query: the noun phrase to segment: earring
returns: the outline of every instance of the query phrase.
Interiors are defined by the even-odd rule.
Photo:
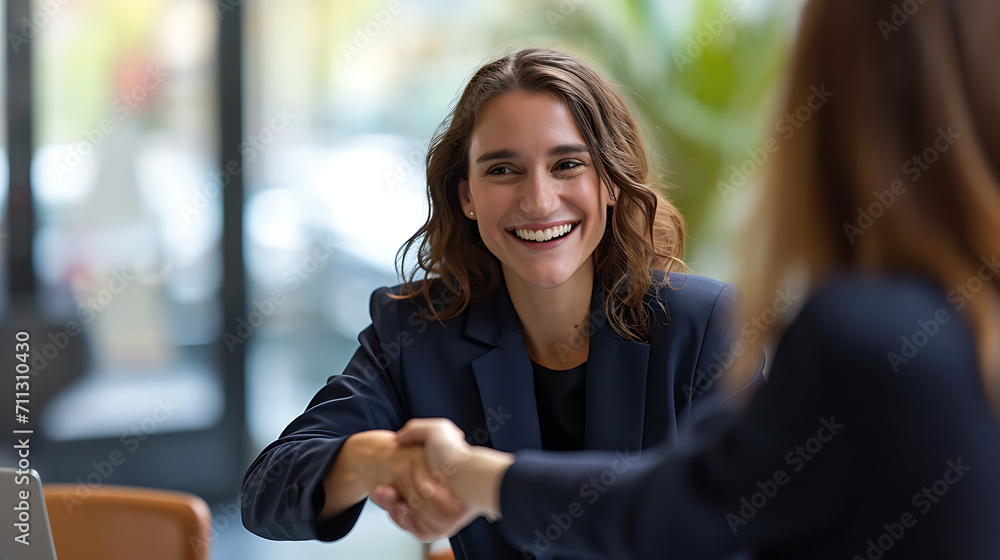
[[[470,211],[470,216],[474,216],[474,212],[472,211]]]

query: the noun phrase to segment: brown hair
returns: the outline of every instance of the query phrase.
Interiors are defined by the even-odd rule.
[[[769,309],[775,290],[793,274],[804,273],[806,289],[811,291],[837,268],[925,273],[948,291],[976,276],[984,259],[996,255],[1000,239],[1000,47],[1000,4],[994,0],[934,0],[926,2],[812,0],[806,7],[792,61],[783,113],[794,113],[815,86],[834,92],[828,104],[815,112],[777,156],[756,216],[751,220],[744,257],[748,259],[745,280],[751,315]],[[974,328],[985,392],[1000,412],[1000,326],[998,322],[998,281],[995,277],[963,309]],[[764,342],[778,339],[778,328],[764,334]],[[943,143],[950,130],[961,137]]]
[[[605,312],[612,327],[626,339],[641,340],[647,331],[648,315],[642,299],[652,284],[651,267],[669,271],[676,265],[684,266],[678,257],[683,254],[685,225],[678,211],[652,185],[650,166],[641,129],[615,88],[582,61],[550,49],[528,48],[502,57],[481,67],[473,76],[451,112],[433,138],[427,158],[427,194],[430,210],[427,220],[401,248],[396,267],[408,286],[401,298],[425,298],[435,319],[444,320],[462,313],[470,301],[486,298],[498,287],[501,273],[498,259],[483,245],[474,222],[464,219],[456,184],[468,176],[469,142],[478,114],[488,101],[503,94],[517,92],[554,94],[567,105],[594,159],[597,174],[616,202],[608,211],[609,226],[594,252],[595,282],[606,290]],[[415,253],[415,264],[404,274],[407,257]],[[418,272],[423,274],[423,282],[414,282]]]

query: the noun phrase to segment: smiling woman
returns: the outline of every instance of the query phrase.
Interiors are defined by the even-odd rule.
[[[535,362],[558,369],[561,358],[555,344],[585,318],[589,307],[594,271],[592,256],[607,230],[607,210],[614,205],[609,191],[597,176],[590,153],[565,104],[552,94],[514,92],[497,97],[484,107],[470,140],[470,178],[458,182],[460,205],[476,223],[484,245],[498,260],[525,332],[529,353]],[[586,344],[580,344],[570,365],[574,366],[586,360]],[[579,314],[566,313],[574,302]],[[563,325],[550,324],[561,317]],[[519,305],[532,298],[532,305]]]
[[[248,529],[266,538],[338,540],[351,530],[368,495],[419,536],[454,535],[452,544],[458,558],[523,558],[522,553],[506,544],[493,524],[472,517],[440,483],[446,473],[429,471],[421,448],[400,445],[395,433],[411,418],[448,418],[463,429],[471,442],[501,450],[617,450],[630,457],[652,444],[673,442],[685,420],[725,397],[713,390],[713,380],[734,362],[718,363],[721,357],[748,352],[736,339],[739,289],[726,283],[670,270],[683,267],[684,222],[677,211],[655,188],[640,128],[614,87],[584,63],[568,55],[545,49],[525,49],[486,64],[476,72],[432,143],[427,159],[429,218],[401,249],[398,265],[406,283],[374,291],[370,304],[372,324],[359,335],[360,347],[342,375],[333,376],[306,409],[253,463],[244,481],[243,522]],[[396,516],[400,500],[448,522],[414,526]],[[760,359],[756,359],[752,385],[760,384]]]

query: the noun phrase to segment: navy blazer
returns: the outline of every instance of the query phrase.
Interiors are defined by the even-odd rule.
[[[532,372],[518,317],[503,282],[491,297],[470,304],[464,313],[441,324],[420,318],[420,310],[413,302],[390,299],[386,287],[373,292],[370,305],[372,324],[359,335],[360,347],[341,375],[334,375],[276,441],[265,448],[249,468],[243,483],[242,517],[246,529],[273,540],[337,540],[348,533],[359,516],[364,500],[327,523],[316,522],[324,501],[323,478],[331,468],[344,441],[353,433],[375,429],[398,430],[411,417],[441,417],[450,419],[464,431],[470,443],[510,452],[542,448]],[[694,275],[671,274],[672,288],[652,289],[646,296],[651,308],[650,343],[623,340],[611,327],[603,313],[604,291],[595,287],[592,299],[588,358],[585,379],[585,449],[617,451],[635,457],[641,448],[677,440],[678,427],[700,408],[722,398],[712,388],[721,368],[728,367],[738,329],[734,315],[740,291],[733,285]],[[506,543],[494,525],[480,517],[451,539],[457,557],[483,559],[524,558],[520,552]],[[663,302],[666,313],[650,300],[654,297]]]
[[[736,550],[756,549],[758,559],[931,559],[996,560],[1000,555],[1000,428],[985,399],[971,330],[959,310],[966,302],[955,291],[947,296],[930,280],[910,277],[869,278],[844,275],[821,286],[781,338],[767,382],[742,413],[716,417],[716,436],[682,443],[673,450],[647,449],[641,465],[607,454],[575,452],[558,456],[522,450],[502,481],[500,529],[518,546],[563,556],[625,559],[674,557],[689,559],[719,558]],[[599,479],[606,489],[593,500],[586,494]]]

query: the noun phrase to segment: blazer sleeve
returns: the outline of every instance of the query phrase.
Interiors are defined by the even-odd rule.
[[[740,415],[726,408],[708,420],[711,437],[685,439],[675,448],[654,447],[637,459],[625,453],[592,452],[557,454],[526,450],[519,453],[502,481],[500,503],[504,521],[497,526],[516,548],[559,556],[596,556],[621,559],[660,558],[669,553],[678,558],[723,558],[749,548],[765,548],[770,544],[810,534],[847,511],[852,489],[858,487],[863,428],[847,382],[837,382],[837,373],[858,364],[838,364],[838,353],[827,348],[827,341],[810,327],[811,321],[800,321],[783,336],[770,378]]]
[[[325,499],[322,481],[333,465],[345,440],[352,434],[375,429],[398,430],[408,417],[399,369],[399,354],[391,352],[400,329],[394,301],[384,295],[386,289],[379,289],[371,297],[372,324],[358,335],[360,346],[342,374],[332,376],[309,404],[305,412],[296,418],[284,429],[279,438],[264,449],[249,468],[243,481],[241,506],[243,525],[252,532],[270,540],[299,540],[314,539],[329,541],[340,539],[352,529],[365,502],[360,502],[332,520],[321,524],[316,521]]]
[[[763,371],[765,363],[764,353],[757,344],[749,344],[741,338],[740,326],[743,294],[737,285],[726,283],[719,293],[712,307],[705,330],[692,378],[683,391],[688,399],[685,417],[697,420],[703,418],[721,403],[758,390],[765,384]],[[735,391],[725,391],[724,377],[737,373],[732,370],[740,363],[739,357],[748,352],[755,354],[757,359],[746,362],[755,364],[751,373],[742,376],[750,381]]]

